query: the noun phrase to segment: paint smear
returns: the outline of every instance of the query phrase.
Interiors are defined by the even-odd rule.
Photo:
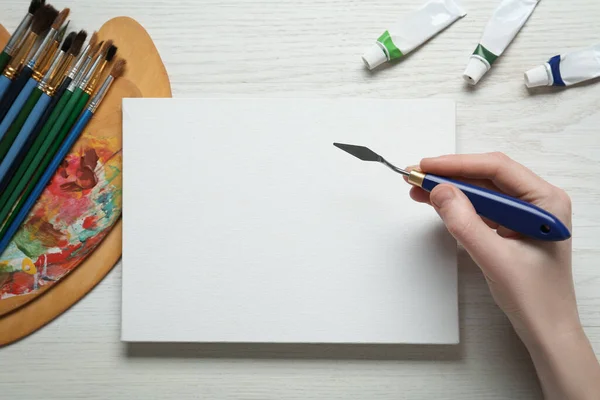
[[[120,132],[118,137],[99,137],[86,130],[71,152],[65,159],[24,223],[0,258],[0,299],[34,293],[38,290],[52,285],[65,276],[85,259],[101,242],[120,217],[122,209],[122,160]]]

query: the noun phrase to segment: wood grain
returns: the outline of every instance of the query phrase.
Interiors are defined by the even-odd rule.
[[[600,189],[596,184],[600,171],[600,82],[564,90],[544,89],[529,91],[523,86],[523,72],[564,51],[597,43],[600,36],[600,3],[588,0],[542,1],[518,37],[475,89],[466,86],[460,76],[498,0],[461,0],[469,14],[401,62],[370,74],[363,67],[359,54],[400,16],[416,8],[424,0],[184,0],[180,1],[82,0],[75,2],[57,0],[55,7],[71,6],[73,26],[90,30],[116,15],[131,15],[149,31],[169,72],[175,97],[221,96],[277,97],[449,98],[457,101],[457,151],[464,153],[499,150],[505,152],[568,191],[574,201],[574,274],[582,322],[596,350],[600,355]],[[456,348],[423,347],[323,346],[126,346],[119,341],[121,272],[118,266],[87,296],[51,324],[22,341],[0,350],[0,392],[5,398],[88,399],[120,399],[145,398],[279,400],[304,399],[355,399],[388,400],[409,399],[474,400],[543,399],[529,357],[502,313],[496,308],[480,272],[463,252],[459,258],[459,290],[461,345]],[[21,0],[2,0],[0,20],[14,30],[26,7]],[[409,141],[411,132],[397,132]],[[35,371],[34,381],[27,379]]]
[[[29,295],[17,296],[0,301],[0,345],[9,344],[40,328],[70,307],[96,285],[115,264],[121,255],[122,237],[122,224],[120,220],[95,251],[83,262],[57,284]],[[120,105],[122,97],[170,97],[171,93],[167,74],[159,55],[146,31],[137,22],[130,18],[115,18],[104,24],[98,33],[101,40],[112,38],[117,43],[123,42],[119,47],[119,56],[128,60],[128,67],[124,76],[114,86],[102,105],[97,115],[86,129],[93,129],[100,132],[104,129],[121,129],[121,110]],[[113,123],[109,126],[99,125],[105,123],[106,115],[111,115]]]
[[[10,36],[9,32],[3,27],[5,26],[0,25],[0,47],[3,48],[9,40]]]
[[[168,74],[160,56],[151,38],[143,27],[134,19],[127,17],[116,17],[106,22],[99,31],[99,40],[113,39],[115,44],[118,48],[118,56],[129,61],[124,76],[139,87],[143,97],[172,97]]]

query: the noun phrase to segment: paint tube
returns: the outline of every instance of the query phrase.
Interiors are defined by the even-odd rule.
[[[553,57],[546,63],[530,70],[525,73],[525,85],[530,88],[542,86],[569,86],[599,77],[600,77],[600,44],[562,55],[558,55]]]
[[[482,38],[469,61],[463,77],[469,84],[476,85],[479,81],[490,69],[495,60],[500,57],[521,29],[537,5],[540,0],[502,0],[500,4],[494,12],[484,31]]]
[[[370,48],[363,54],[362,59],[369,70],[373,69],[387,61],[399,59],[424,43],[457,20],[466,15],[456,0],[432,0],[424,4],[421,8],[404,18],[392,28],[384,32]]]

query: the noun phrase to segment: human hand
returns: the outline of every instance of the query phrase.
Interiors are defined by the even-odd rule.
[[[470,202],[461,191],[450,185],[439,185],[430,193],[414,186],[409,193],[414,200],[431,204],[442,218],[449,231],[465,249],[482,270],[496,302],[507,315],[520,334],[527,335],[542,331],[549,327],[567,331],[577,328],[579,324],[571,270],[571,240],[559,242],[543,242],[521,237],[516,233],[478,216]],[[523,166],[501,153],[454,155],[423,159],[420,164],[420,169],[425,172],[454,178],[509,195],[534,204],[552,213],[571,230],[571,202],[569,196],[562,190],[548,183]]]
[[[600,383],[600,369],[579,321],[571,267],[572,239],[560,242],[544,242],[522,237],[516,233],[478,216],[468,198],[453,185],[437,185],[430,194],[416,186],[411,188],[410,196],[416,201],[433,205],[449,231],[470,255],[483,272],[496,303],[506,314],[530,352],[548,398],[588,399],[590,394],[597,395]],[[566,192],[545,181],[528,169],[500,152],[491,154],[451,155],[421,160],[419,168],[423,172],[454,178],[512,196],[533,204],[555,215],[571,230],[571,201]],[[585,365],[586,371],[578,371]]]
[[[521,237],[516,233],[489,221],[480,218],[467,198],[461,191],[450,185],[438,185],[430,194],[415,186],[409,193],[414,200],[431,204],[441,217],[450,232],[472,257],[484,274],[496,303],[507,315],[520,335],[526,336],[550,329],[568,331],[580,327],[571,271],[571,239],[560,242],[543,242]],[[552,213],[571,230],[571,202],[569,196],[562,190],[548,183],[528,169],[501,153],[454,155],[423,159],[420,164],[420,169],[425,172],[454,178],[506,194],[534,204]]]

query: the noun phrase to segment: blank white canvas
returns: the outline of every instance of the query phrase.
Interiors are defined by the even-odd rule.
[[[303,99],[125,99],[124,104],[124,195],[122,340],[133,342],[397,343],[458,343],[456,245],[431,207],[413,202],[408,195],[410,187],[400,176],[380,164],[362,162],[333,146],[332,141],[366,145],[400,167],[417,163],[423,157],[455,152],[455,104],[450,101],[427,100]]]

